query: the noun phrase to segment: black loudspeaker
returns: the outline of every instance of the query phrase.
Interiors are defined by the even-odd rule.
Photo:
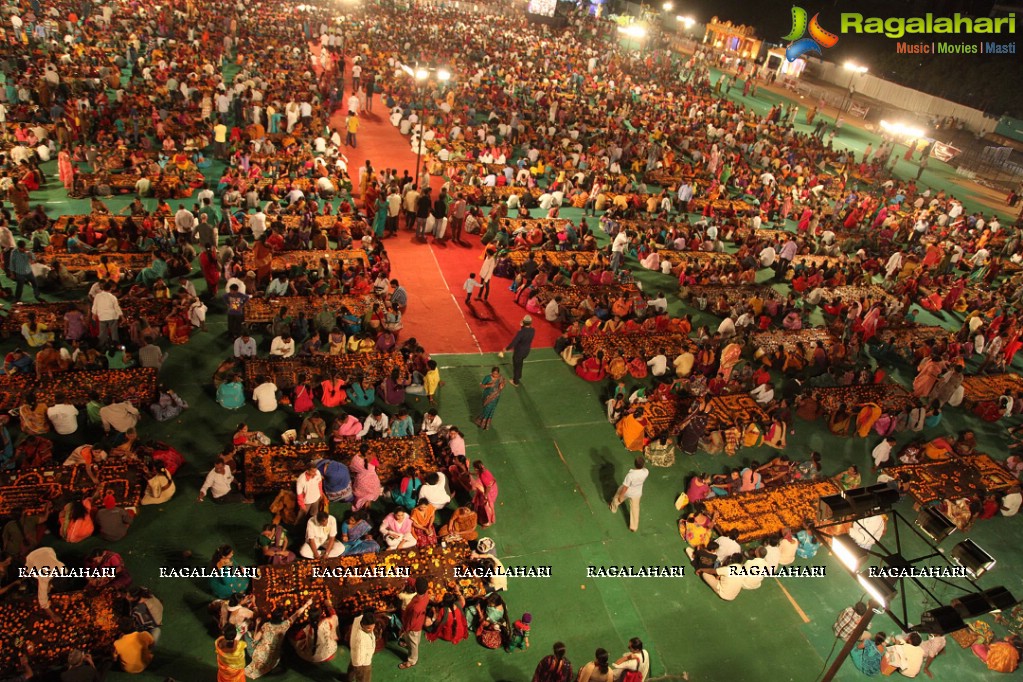
[[[823,521],[836,520],[852,514],[852,507],[849,501],[841,495],[828,495],[820,498],[818,508],[818,521]]]
[[[920,632],[938,635],[945,635],[967,627],[957,610],[951,606],[943,606],[921,613],[921,623],[912,629]]]

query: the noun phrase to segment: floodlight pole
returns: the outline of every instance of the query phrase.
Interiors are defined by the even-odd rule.
[[[868,607],[865,613],[861,617],[859,621],[833,662],[821,680],[821,682],[831,682],[853,649],[859,642],[861,636],[867,629],[875,613],[872,607],[873,602],[868,602]]]

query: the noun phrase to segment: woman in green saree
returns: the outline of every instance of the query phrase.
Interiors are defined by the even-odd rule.
[[[475,421],[476,425],[485,430],[489,429],[492,418],[495,412],[501,395],[506,385],[506,381],[501,375],[500,368],[494,367],[489,375],[482,380],[480,385],[482,389],[482,411],[480,416]]]
[[[860,672],[869,677],[877,676],[881,671],[881,660],[885,651],[884,642],[886,634],[880,631],[870,640],[860,641],[854,649],[850,652],[849,656],[855,666]]]

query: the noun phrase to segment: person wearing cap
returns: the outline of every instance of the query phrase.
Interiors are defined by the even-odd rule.
[[[522,319],[519,330],[505,349],[498,355],[503,358],[505,352],[512,351],[512,357],[513,373],[511,381],[512,385],[517,387],[521,384],[522,370],[525,359],[529,355],[535,335],[535,330],[532,326],[532,319],[531,315],[525,315]]]
[[[125,537],[134,519],[134,515],[125,509],[117,506],[116,498],[110,492],[103,497],[101,504],[102,508],[96,512],[95,525],[101,538],[109,542],[115,542]]]

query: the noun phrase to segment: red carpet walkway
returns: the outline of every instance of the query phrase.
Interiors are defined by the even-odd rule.
[[[462,286],[469,273],[478,271],[482,249],[478,236],[465,235],[471,246],[425,244],[416,240],[412,234],[402,229],[398,236],[385,241],[394,275],[409,292],[409,306],[402,334],[404,338],[414,336],[432,353],[477,353],[498,351],[508,344],[518,327],[525,310],[513,302],[509,280],[494,278],[488,303],[473,302],[471,306],[465,306]],[[396,168],[400,174],[406,169],[414,176],[416,159],[409,142],[386,118],[386,107],[377,96],[373,112],[363,112],[356,148],[344,147],[355,190],[358,190],[358,172],[368,158],[376,171],[385,167]],[[535,320],[537,335],[533,345],[537,348],[550,347],[561,332],[543,320]],[[332,126],[344,131],[344,111],[337,111],[332,118]],[[432,178],[435,193],[439,191],[441,179]]]

